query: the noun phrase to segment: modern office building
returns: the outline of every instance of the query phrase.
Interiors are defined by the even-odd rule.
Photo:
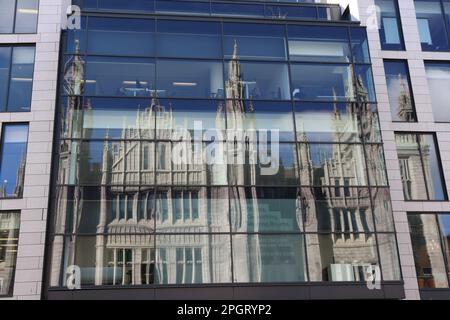
[[[101,0],[0,0],[0,112],[1,128],[0,167],[0,298],[11,299],[322,299],[429,299],[450,298],[449,281],[450,205],[448,201],[450,158],[450,126],[446,110],[450,95],[450,0],[375,0],[343,1]]]

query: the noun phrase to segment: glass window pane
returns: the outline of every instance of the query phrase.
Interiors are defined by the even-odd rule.
[[[430,199],[437,200],[446,200],[445,189],[445,185],[443,179],[443,175],[441,166],[441,162],[438,157],[439,157],[435,139],[433,135],[429,134],[425,134],[421,136],[420,146],[421,144],[423,162],[424,166],[425,176],[427,182],[429,195]]]
[[[8,112],[28,111],[30,110],[32,90],[35,52],[35,48],[31,47],[14,47],[13,51],[10,83],[8,101]]]
[[[443,247],[446,260],[447,264],[447,274],[450,281],[450,215],[448,214],[440,214],[438,215],[439,221],[441,234]]]
[[[450,112],[448,112],[448,101],[450,101],[450,90],[447,89],[450,87],[450,64],[442,63],[425,63],[428,84],[435,121],[440,122],[450,122]]]
[[[370,66],[366,65],[355,65],[356,86],[355,97],[358,102],[364,102],[369,101],[373,102],[376,101],[374,85],[372,75],[372,71]]]
[[[394,232],[394,222],[393,218],[390,194],[389,193],[389,189],[383,188],[372,188],[371,191],[372,197],[372,201],[374,212],[375,224],[378,232]]]
[[[158,34],[157,39],[158,56],[161,57],[211,58],[221,58],[221,27],[220,23],[206,22],[180,21],[166,20],[158,20],[157,25]]]
[[[356,105],[359,106],[361,110],[361,117],[362,135],[365,142],[382,143],[381,135],[381,131],[378,112],[376,104],[361,103]]]
[[[440,238],[439,237],[439,227],[437,223],[436,216],[433,214],[409,214],[408,218],[415,264],[419,288],[448,288],[448,281]]]
[[[103,96],[143,97],[151,97],[155,92],[154,87],[155,79],[155,65],[153,61],[149,59],[125,58],[91,57],[87,57],[87,67],[84,88],[86,95]]]
[[[295,100],[324,101],[343,101],[352,100],[355,98],[352,69],[347,65],[339,65],[297,64],[291,66],[292,90],[292,94]]]
[[[171,140],[179,136],[189,140],[194,139],[195,141],[208,140],[214,136],[215,140],[225,140],[225,110],[223,101],[211,100],[198,100],[160,99],[158,106],[159,110],[156,113],[156,126],[157,130],[156,135],[157,139]]]
[[[8,91],[9,82],[9,78],[11,59],[11,54],[12,50],[11,47],[0,47],[0,111],[6,111]]]
[[[95,8],[102,9],[120,10],[121,12],[126,11],[139,11],[152,12],[154,9],[154,0],[127,0],[125,4],[122,0],[98,0],[98,6],[90,6]],[[84,1],[85,8],[92,0]]]
[[[378,144],[374,145],[366,145],[365,148],[370,184],[373,186],[387,186],[388,184],[384,154],[383,146]]]
[[[9,0],[0,0],[0,8],[2,8],[2,10],[0,10],[0,34],[3,33],[13,33],[14,16],[15,8],[15,1]]]
[[[156,237],[156,274],[155,283],[160,284],[181,284],[204,283],[231,283],[231,245],[229,235],[196,235],[195,237],[188,235],[160,235]],[[194,258],[195,262],[189,260],[189,254],[186,254],[187,250],[193,250],[192,258]]]
[[[88,139],[153,139],[154,135],[155,121],[155,117],[152,111],[155,105],[150,99],[110,98],[96,98],[94,97],[85,99],[83,126],[83,138]],[[65,122],[69,122],[73,116],[73,112]]]
[[[223,71],[221,62],[198,61],[186,61],[158,60],[157,65],[158,75],[157,84],[158,88],[157,92],[159,97],[170,97],[177,98],[181,97],[192,98],[224,98],[223,79]]]
[[[360,125],[358,108],[352,104],[336,103],[319,103],[295,102],[295,116],[297,135],[297,141],[302,142],[360,142]]]
[[[299,143],[298,148],[299,164],[301,180],[301,185],[327,186],[331,186],[335,185],[335,178],[343,177],[349,180],[349,186],[363,186],[367,185],[366,172],[363,149],[361,145],[351,144],[325,144]]]
[[[305,261],[304,244],[304,239],[302,235],[233,235],[233,257],[234,281],[239,283],[260,282],[273,282],[277,283],[286,282],[303,282],[307,280]]]
[[[79,54],[85,53],[87,44],[87,18],[82,15],[80,23],[80,29],[69,29],[65,31],[66,35],[65,51],[66,53]]]
[[[88,21],[88,50],[89,54],[108,55],[149,56],[154,55],[154,38],[155,24],[154,20],[103,18],[90,17]]]
[[[382,272],[383,280],[386,281],[395,281],[401,280],[401,273],[400,269],[398,252],[397,248],[396,239],[394,234],[378,234],[377,236],[380,255],[380,260]]]
[[[367,36],[366,32],[364,28],[351,28],[350,30],[351,40],[353,59],[354,62],[365,63],[370,63],[369,49]]]
[[[223,25],[224,31],[224,56],[229,59],[232,58],[236,52],[239,58],[244,60],[251,59],[274,60],[286,60],[286,49],[284,27],[276,25],[248,24],[226,23]]]
[[[387,85],[392,118],[395,121],[416,122],[416,115],[415,113],[408,69],[406,61],[397,60],[399,61],[385,61],[384,64]]]
[[[229,161],[228,174],[231,185],[268,185],[285,186],[298,185],[297,160],[295,154],[295,145],[290,143],[265,142],[253,143],[245,143],[243,140],[235,142],[229,141],[228,146]]]
[[[351,56],[349,45],[348,29],[344,27],[324,27],[302,26],[288,26],[289,44],[289,49],[290,59],[294,61],[346,62],[350,62]]]
[[[374,234],[310,234],[306,236],[308,262],[310,281],[324,281],[337,282],[344,281],[367,282],[368,270],[374,266],[379,266],[376,247],[376,240]]]
[[[441,1],[415,1],[415,5],[417,21],[421,42],[423,50],[440,51],[444,51],[449,50],[449,43],[446,30],[444,16],[441,7]]]
[[[39,2],[38,0],[17,0],[16,18],[15,25],[15,33],[36,33],[37,29]]]
[[[0,212],[0,273],[1,277],[0,296],[4,295],[13,296],[14,278],[18,246],[20,218],[20,214],[17,212]]]
[[[3,127],[2,138],[0,172],[0,181],[2,185],[0,193],[0,197],[4,198],[9,197],[18,198],[22,197],[24,182],[25,169],[26,153],[28,137],[28,125],[22,124],[5,124]]]
[[[154,185],[154,143],[147,141],[112,141],[108,142],[98,141],[84,141],[81,145],[79,170],[80,184],[91,184],[95,185],[102,184],[127,185]],[[142,153],[145,149],[148,154],[149,160],[149,169],[140,169],[143,157]]]
[[[199,14],[210,15],[210,2],[186,1],[164,0],[156,0],[156,12],[161,13],[168,13],[185,14],[189,15],[190,14]]]
[[[332,232],[336,233],[353,232],[374,232],[374,227],[372,215],[369,190],[365,188],[358,188],[346,186],[344,179],[336,179],[335,184],[333,188],[302,188],[301,193],[300,212],[302,212],[302,219],[306,232]]]
[[[264,17],[264,6],[257,4],[239,4],[221,3],[211,2],[211,11],[213,15],[228,16],[235,16]]]
[[[157,172],[156,183],[159,185],[179,185],[183,186],[190,185],[227,185],[227,174],[225,162],[225,142],[219,141],[204,142],[192,141],[185,141],[171,142],[157,142],[156,157],[156,166]]]
[[[287,65],[283,64],[265,63],[239,62],[239,59],[229,61],[226,65],[226,69],[227,79],[225,85],[226,94],[227,98],[232,99],[279,100],[286,100],[290,99],[289,88],[289,78]]]
[[[229,232],[229,204],[228,187],[197,187],[179,188],[158,188],[156,198],[156,209],[158,218],[156,221],[156,231],[162,233],[206,233]],[[162,212],[167,207],[167,219],[164,219]],[[198,212],[194,214],[195,207],[198,207]]]
[[[294,135],[293,133],[294,129],[292,110],[292,104],[287,102],[275,102],[239,100],[226,100],[227,120],[227,129],[235,131],[246,130],[250,131],[255,130],[259,133],[271,130],[278,131],[280,141],[294,141]]]
[[[303,20],[308,19],[313,20],[317,19],[317,12],[316,7],[287,6],[275,5],[265,5],[265,13],[266,17],[278,20],[293,19],[301,19]]]
[[[296,188],[267,188],[245,187],[232,187],[230,196],[232,232],[300,232],[302,222],[299,218],[297,204],[298,196]]]
[[[396,138],[397,151],[399,162],[401,178],[402,178],[403,190],[405,200],[428,200],[427,190],[419,147],[419,146],[416,134],[396,134],[395,138]]]
[[[404,49],[401,30],[399,23],[400,19],[397,6],[396,1],[392,0],[376,0],[375,3],[379,9],[378,15],[379,13],[379,34],[381,42],[382,49],[387,50],[400,50]]]

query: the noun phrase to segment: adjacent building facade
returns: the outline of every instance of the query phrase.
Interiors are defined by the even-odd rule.
[[[87,1],[69,1],[6,1],[0,4],[9,10],[0,24],[0,98],[2,118],[0,176],[0,294],[7,299],[41,299],[125,298],[138,299],[212,299],[276,298],[299,299],[350,298],[421,299],[450,297],[449,284],[448,240],[450,212],[447,149],[450,145],[446,112],[450,74],[449,1],[380,0],[352,1]]]

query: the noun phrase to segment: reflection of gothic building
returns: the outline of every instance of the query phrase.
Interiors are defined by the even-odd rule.
[[[264,224],[285,224],[283,215],[259,204],[258,197],[262,197],[257,187],[258,165],[248,162],[253,146],[249,137],[239,138],[239,130],[257,128],[253,102],[244,102],[244,87],[236,45],[229,65],[229,77],[226,82],[227,102],[217,107],[216,126],[218,130],[226,129],[222,111],[226,110],[228,131],[236,131],[234,142],[228,144],[228,157],[238,157],[240,152],[244,151],[245,164],[239,165],[177,163],[173,161],[174,153],[172,135],[176,129],[171,106],[160,106],[158,98],[153,98],[150,107],[137,111],[135,124],[123,128],[121,141],[104,141],[101,166],[96,169],[101,175],[100,196],[91,207],[84,187],[77,186],[82,168],[87,165],[90,151],[75,141],[61,142],[59,178],[58,211],[53,249],[53,285],[65,278],[60,274],[62,267],[75,264],[82,268],[84,284],[214,283],[229,282],[231,275],[229,256],[231,250],[228,236],[210,235],[215,232],[229,233],[228,224],[234,232],[259,232]],[[299,172],[302,185],[315,187],[303,187],[295,196],[296,229],[316,233],[308,236],[308,259],[311,280],[364,280],[364,266],[377,263],[375,235],[363,233],[374,229],[370,221],[371,203],[369,191],[351,186],[367,185],[367,174],[358,164],[365,163],[365,156],[378,159],[371,149],[353,148],[351,144],[333,144],[319,161],[314,161],[310,143],[303,132],[297,132],[299,162],[294,169]],[[237,236],[233,238],[234,269],[240,272],[234,278],[248,282],[262,282],[269,272],[271,280],[291,279],[296,273],[298,281],[306,279],[303,256],[298,257],[299,244],[277,239],[277,245],[263,236]],[[343,118],[337,107],[331,116],[335,142],[350,142],[354,134],[375,140],[377,117],[367,102],[367,91],[360,80],[348,87],[357,98],[358,103],[347,103],[347,117]],[[81,115],[84,69],[84,63],[78,55],[66,64],[66,92],[69,93],[62,137],[79,137],[82,125]],[[78,233],[80,224],[87,219],[95,220],[95,236],[74,235],[66,238],[57,234]],[[289,254],[271,263],[268,252],[277,257],[279,247]],[[190,141],[185,141],[186,156],[198,157],[191,148]],[[228,181],[233,185],[248,185],[251,187],[204,187],[226,185]],[[273,274],[270,263],[278,267],[279,276]],[[329,230],[333,234],[317,235],[323,229]],[[89,102],[85,102],[85,113],[90,111]],[[318,184],[316,177],[319,170],[321,178]],[[90,138],[87,130],[83,138]],[[365,121],[359,126],[361,117]],[[373,175],[372,179],[382,179]]]

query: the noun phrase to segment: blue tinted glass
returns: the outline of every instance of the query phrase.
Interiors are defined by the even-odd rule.
[[[154,10],[154,0],[125,0],[127,1],[119,0],[98,0],[98,8],[101,9],[125,10],[136,11],[146,11],[150,12]]]
[[[450,49],[445,24],[444,16],[442,10],[440,1],[415,1],[416,14],[418,27],[423,51],[424,50],[431,50],[444,51]]]
[[[289,48],[290,59],[298,61],[321,61],[334,62],[350,62],[351,56],[349,45],[348,29],[344,27],[326,27],[304,26],[288,26]]]
[[[284,60],[286,60],[286,46],[283,26],[273,25],[243,24],[233,23],[224,23],[224,56],[227,58],[231,58],[236,50],[239,58],[244,59]]]
[[[11,112],[30,111],[33,77],[34,65],[35,49],[32,47],[15,47],[13,50],[13,54],[11,72],[7,111]]]
[[[317,19],[317,11],[315,7],[304,7],[290,6],[270,5],[265,6],[265,15],[270,18],[283,20],[286,19]]]
[[[164,97],[217,98],[224,98],[223,81],[223,71],[221,62],[195,61],[170,61],[158,60],[157,65],[158,74],[157,85],[157,92],[159,97]]]
[[[149,56],[154,55],[154,36],[155,24],[154,20],[126,19],[98,18],[90,17],[88,21],[88,26],[89,30],[88,37],[88,52],[94,54]]]
[[[379,33],[382,49],[387,50],[400,50],[404,49],[403,44],[401,30],[399,23],[400,20],[398,12],[397,5],[394,0],[376,0],[375,3],[380,9],[379,14]]]
[[[296,64],[291,66],[292,92],[294,99],[299,100],[337,101],[345,101],[354,99],[353,84],[353,76],[352,71],[349,65],[329,64],[330,65],[308,64]]]
[[[0,34],[3,33],[12,33],[14,29],[14,19],[15,5],[15,1],[9,0],[0,0]]]
[[[220,15],[243,16],[253,16],[264,17],[264,6],[257,4],[241,4],[219,3],[212,3],[211,6],[212,14]]]
[[[156,0],[156,11],[160,13],[169,13],[188,14],[192,13],[199,14],[205,14],[210,15],[210,6],[209,2],[199,2],[183,1],[161,0]]]
[[[14,33],[36,33],[37,29],[37,25],[39,4],[39,0],[18,0],[17,3],[16,13],[15,28]]]
[[[87,19],[81,16],[80,29],[70,29],[66,31],[66,50],[65,48],[66,53],[84,53],[86,50],[87,42],[86,44],[87,26]]]
[[[87,57],[87,63],[85,81],[85,86],[84,88],[86,95],[109,96],[138,97],[150,97],[154,93],[155,73],[155,65],[152,59],[123,58]]]
[[[351,28],[350,30],[353,59],[354,62],[370,63],[369,50],[367,36],[366,32],[364,28]]]
[[[227,98],[232,99],[248,99],[271,100],[285,100],[290,99],[289,88],[289,82],[288,69],[286,64],[278,63],[265,63],[241,62],[238,60],[232,60],[227,62],[226,69],[226,88]]]
[[[9,76],[11,60],[11,55],[12,49],[9,47],[0,47],[0,111],[4,111],[6,110],[8,91]]]
[[[376,100],[375,96],[375,92],[372,75],[371,67],[367,65],[355,65],[356,86],[355,97],[357,101],[374,101]]]
[[[2,184],[0,197],[22,197],[24,178],[26,154],[28,134],[28,125],[17,125],[9,124],[3,126],[0,171],[0,180]]]
[[[208,58],[221,58],[221,40],[220,35],[221,31],[221,27],[220,23],[206,22],[178,21],[158,20],[157,27],[158,32],[157,39],[158,57],[185,57]]]

